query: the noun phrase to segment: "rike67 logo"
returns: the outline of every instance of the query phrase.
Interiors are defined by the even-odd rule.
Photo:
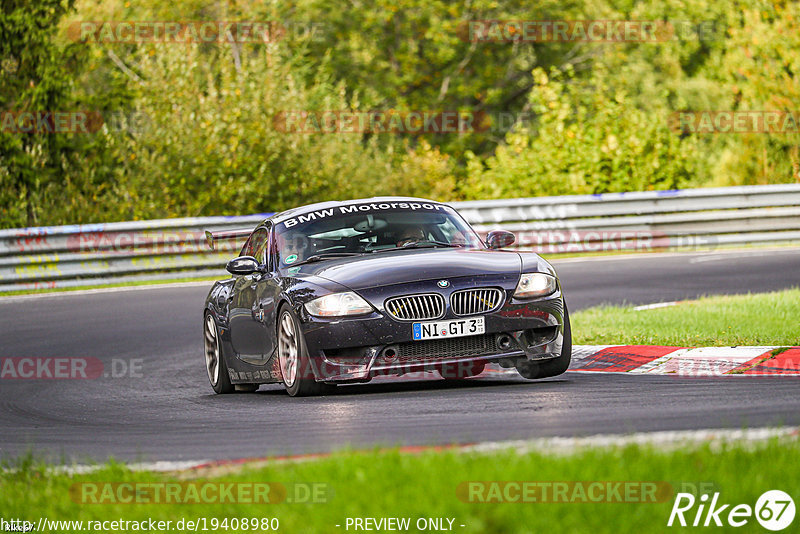
[[[794,501],[788,494],[780,490],[770,490],[760,495],[753,508],[748,504],[740,504],[734,505],[721,502],[719,491],[715,493],[709,500],[709,494],[702,494],[698,499],[691,493],[677,493],[667,526],[679,525],[699,527],[720,526],[742,527],[752,520],[753,516],[763,528],[773,531],[782,531],[792,524],[795,517],[796,510]]]

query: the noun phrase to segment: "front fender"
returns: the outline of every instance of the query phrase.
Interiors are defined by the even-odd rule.
[[[549,274],[557,278],[557,275],[554,267],[542,257],[533,252],[519,252],[521,260],[522,272],[526,273],[539,272]]]
[[[228,325],[227,317],[231,291],[235,280],[231,278],[224,280],[215,282],[211,288],[205,300],[204,313],[208,311],[213,314],[219,325],[226,329]]]

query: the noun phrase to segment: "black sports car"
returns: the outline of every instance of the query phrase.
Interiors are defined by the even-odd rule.
[[[281,382],[291,396],[320,394],[337,383],[365,382],[378,375],[410,373],[435,370],[445,378],[464,378],[481,373],[489,361],[506,368],[515,367],[524,378],[535,379],[563,374],[571,360],[571,338],[569,317],[557,275],[551,265],[535,253],[500,250],[514,243],[514,235],[505,231],[490,231],[485,242],[452,207],[429,200],[410,198],[373,198],[339,202],[326,202],[293,209],[271,216],[252,230],[207,234],[209,242],[250,234],[239,255],[226,265],[233,278],[216,282],[205,301],[204,322],[206,366],[211,384],[216,393],[255,390],[259,384]]]

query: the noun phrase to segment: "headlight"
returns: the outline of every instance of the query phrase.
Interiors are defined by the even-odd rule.
[[[335,317],[366,314],[371,312],[373,309],[368,302],[353,292],[344,292],[327,295],[313,300],[305,304],[306,309],[311,315],[319,317]]]
[[[514,294],[515,297],[524,298],[541,297],[549,295],[555,292],[557,288],[557,283],[555,277],[542,273],[523,273],[518,284]]]

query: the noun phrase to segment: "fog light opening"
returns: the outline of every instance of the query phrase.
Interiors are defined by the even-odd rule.
[[[496,341],[497,347],[502,350],[509,350],[512,346],[512,340],[510,336],[506,334],[501,334],[497,336]]]
[[[382,357],[384,361],[391,362],[396,360],[398,355],[396,347],[391,346],[384,349],[382,353]]]

